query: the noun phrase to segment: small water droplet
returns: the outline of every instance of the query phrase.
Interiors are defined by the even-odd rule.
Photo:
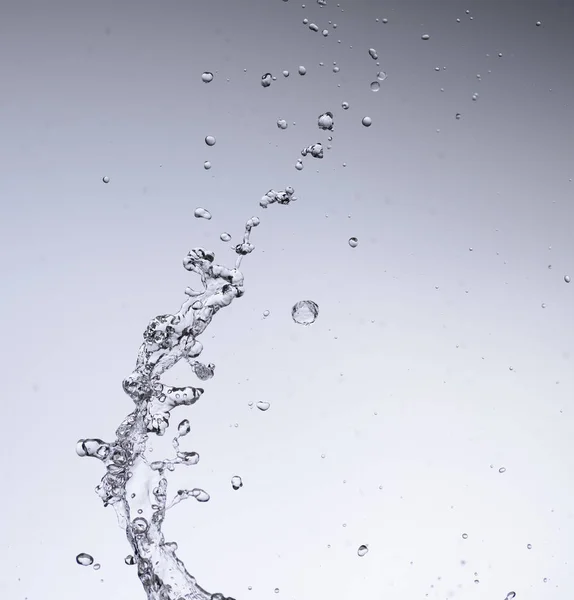
[[[194,212],[194,216],[197,218],[202,218],[208,220],[210,220],[212,217],[211,213],[207,210],[201,207],[197,207]]]
[[[277,122],[277,127],[284,130],[287,129],[288,125],[287,121],[284,119],[279,119]]]
[[[348,102],[344,101],[343,101],[341,105],[344,110],[348,110],[350,105],[349,104]]]
[[[333,72],[336,73],[338,73],[340,70],[339,66],[334,66],[333,68]]]
[[[545,305],[547,304],[543,302],[541,305],[542,308],[545,309],[547,305]]]
[[[377,79],[380,81],[384,81],[387,77],[387,73],[383,71],[379,71],[377,75]]]
[[[512,600],[516,597],[516,593],[513,591],[509,592],[508,593],[505,600]]]
[[[104,176],[102,179],[103,183],[108,184],[110,180],[109,176]]]
[[[378,56],[377,52],[374,48],[370,48],[368,51],[369,54],[372,59],[377,60],[378,60]]]
[[[282,74],[285,78],[289,77],[289,72],[288,70],[284,70],[283,69]]]
[[[326,112],[318,116],[318,125],[319,129],[324,130],[332,131],[334,126],[334,120],[333,113],[329,112]]]
[[[265,310],[263,313],[263,317],[266,318],[270,315],[270,311],[269,310]]]
[[[235,490],[239,490],[243,485],[243,483],[241,477],[237,476],[233,476],[231,480],[231,484],[233,489]]]
[[[256,406],[259,410],[263,412],[267,411],[270,407],[270,403],[266,401],[260,401],[258,402],[257,402]]]
[[[278,589],[280,588],[275,588],[274,591],[274,593],[278,594],[280,590]]]
[[[231,236],[230,234],[226,232],[222,232],[220,235],[220,240],[224,242],[228,242],[231,240]]]
[[[504,473],[506,472],[506,468],[504,467],[500,467],[499,469],[499,473]]]
[[[327,37],[329,33],[327,29],[323,29],[322,31],[322,35],[325,37]]]
[[[473,92],[472,99],[473,101],[477,101],[479,97],[479,95],[476,91],[474,94]]]
[[[307,300],[297,302],[292,308],[291,313],[292,318],[295,323],[307,326],[315,322],[319,312],[319,307],[314,301]]]
[[[295,167],[297,170],[301,171],[304,167],[304,166],[301,160],[299,159],[296,164]]]
[[[461,116],[461,113],[456,113],[455,118],[457,119],[455,120],[460,120]]]
[[[189,420],[185,419],[179,423],[178,428],[178,432],[179,436],[183,436],[187,435],[190,431],[190,424]]]
[[[210,135],[209,135],[205,137],[205,141],[206,145],[210,146],[210,147],[215,145],[216,141],[215,137]]]
[[[203,82],[206,83],[210,83],[213,79],[214,78],[213,73],[207,71],[203,73],[201,77]]]
[[[209,161],[205,161],[203,165],[205,170],[210,170],[212,166],[211,162]]]
[[[466,540],[467,538],[468,540],[468,535],[467,533],[463,533],[462,536],[462,538]]]
[[[370,87],[371,91],[375,92],[379,91],[380,87],[380,83],[377,81],[373,81],[372,83],[371,81]]]
[[[536,24],[537,27],[541,26],[542,22],[541,24],[541,21],[537,21]]]
[[[99,570],[101,567],[102,566],[98,563],[94,563],[93,568],[95,570]]]
[[[370,127],[372,123],[372,121],[371,117],[367,116],[364,116],[362,120],[362,125],[366,127]]]
[[[124,560],[125,564],[130,566],[135,564],[135,559],[133,555],[127,555]]]
[[[305,75],[307,71],[305,67],[301,65],[301,66],[298,67],[298,72],[301,76]]]
[[[358,556],[361,557],[365,556],[368,552],[368,546],[366,545],[360,545],[357,551]]]
[[[528,543],[527,545],[527,549],[530,549],[528,550],[532,549],[532,544]]]
[[[92,556],[86,553],[81,553],[76,556],[76,563],[82,566],[89,566],[93,564],[94,560]]]
[[[261,86],[265,88],[270,86],[272,82],[272,74],[270,73],[266,73],[262,76],[261,81]]]
[[[348,243],[350,247],[355,248],[358,246],[358,238],[354,237],[350,237],[352,238],[349,238]]]
[[[315,32],[317,32],[319,28],[318,27],[316,24],[312,23],[309,24],[309,29]]]
[[[571,277],[569,275],[565,275],[564,277],[564,281],[567,283],[570,283],[571,281]]]
[[[428,34],[423,34],[421,37],[421,39],[426,41],[430,39],[430,35]]]

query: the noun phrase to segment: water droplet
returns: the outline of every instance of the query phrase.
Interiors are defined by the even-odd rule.
[[[109,176],[104,176],[102,179],[103,183],[108,184],[110,180]]]
[[[210,495],[205,491],[201,489],[196,488],[192,490],[191,495],[199,502],[204,503],[209,501],[210,499]]]
[[[466,540],[467,538],[468,540],[468,535],[467,533],[463,533],[462,536],[462,538]]]
[[[332,112],[325,112],[318,117],[318,125],[319,129],[324,130],[332,131],[334,126],[334,118]]]
[[[213,79],[214,78],[213,73],[207,71],[203,73],[201,77],[203,82],[206,83],[210,83]]]
[[[272,81],[272,75],[269,73],[267,73],[263,75],[261,79],[261,85],[264,87],[268,87],[271,85]]]
[[[278,594],[280,590],[278,589],[280,588],[275,588],[274,591],[274,593]]]
[[[479,94],[475,92],[474,94],[473,92],[472,99],[473,101],[477,101],[479,97]]]
[[[387,73],[383,71],[379,71],[377,75],[377,79],[380,81],[384,81],[387,77]]]
[[[194,212],[194,216],[197,218],[202,218],[208,220],[210,220],[212,217],[211,213],[207,210],[201,207],[197,207]]]
[[[263,412],[267,411],[270,407],[270,403],[266,401],[258,401],[256,405],[259,410]]]
[[[277,122],[277,127],[284,130],[285,129],[287,129],[288,125],[287,121],[284,119],[279,119]]]
[[[295,323],[307,326],[315,322],[319,312],[319,307],[315,302],[308,300],[296,302],[291,311],[292,318]]]
[[[322,35],[325,37],[327,37],[329,33],[327,29],[323,29],[322,31]]]
[[[81,553],[76,556],[76,563],[82,566],[89,566],[93,564],[94,560],[92,556],[86,553]]]
[[[351,237],[350,239],[349,237],[348,243],[350,247],[355,248],[358,246],[358,239],[355,237]]]
[[[350,105],[349,104],[348,102],[344,101],[343,101],[341,105],[344,110],[348,110]]]
[[[532,549],[532,544],[528,543],[527,545],[527,549],[530,549],[528,550]]]
[[[205,141],[206,145],[210,146],[210,147],[215,145],[216,141],[215,137],[210,135],[209,135],[205,137]]]
[[[178,428],[178,432],[179,436],[183,436],[187,435],[190,431],[190,424],[189,420],[185,419],[179,423]]]
[[[371,91],[375,92],[379,91],[380,87],[380,83],[377,81],[373,81],[372,83],[371,81],[370,87]]]
[[[370,127],[372,123],[372,121],[371,117],[367,116],[365,116],[364,118],[363,116],[362,122],[363,126],[368,127]]]
[[[287,78],[288,76],[289,78],[289,71],[287,70],[283,70],[282,73],[283,76]]]
[[[243,485],[243,483],[241,477],[237,476],[233,476],[231,480],[231,484],[233,489],[235,490],[239,490]]]
[[[334,66],[333,68],[333,72],[336,73],[337,73],[341,70],[340,69],[338,66]]]
[[[94,563],[93,568],[95,570],[99,570],[101,567],[102,566],[98,563]]]
[[[377,52],[374,48],[370,48],[368,51],[369,54],[372,59],[377,60],[378,60],[378,56]]]
[[[358,556],[361,557],[365,556],[368,552],[368,546],[366,545],[360,545],[357,551]]]
[[[134,556],[130,555],[127,555],[124,560],[125,564],[130,566],[135,564],[136,561],[135,560]]]
[[[539,21],[537,21],[536,24],[537,27],[541,26],[541,22]]]
[[[210,161],[205,161],[203,167],[204,165],[204,169],[207,170],[211,169],[212,165]]]
[[[298,72],[301,76],[305,75],[307,71],[305,67],[303,66],[299,66],[298,68]]]
[[[231,236],[230,234],[226,232],[222,232],[220,235],[220,240],[224,242],[228,242],[231,240]]]
[[[545,309],[547,305],[545,304],[547,303],[542,303],[541,306],[541,308]]]
[[[319,28],[318,27],[316,24],[312,23],[309,24],[309,29],[315,32],[317,32]]]
[[[456,113],[455,118],[456,120],[460,120],[461,116],[461,114],[460,113]]]
[[[506,472],[506,468],[504,467],[500,467],[499,469],[499,473],[503,473]]]
[[[564,277],[564,281],[567,283],[570,283],[571,281],[571,277],[569,275],[565,275]]]
[[[426,41],[430,39],[430,35],[428,34],[423,34],[421,37],[421,39]]]
[[[304,166],[301,160],[299,158],[295,166],[295,168],[300,171],[304,168]]]
[[[270,315],[270,311],[269,310],[265,310],[263,313],[263,317],[266,318]]]
[[[513,591],[509,592],[508,593],[505,600],[512,600],[516,597],[516,593]]]

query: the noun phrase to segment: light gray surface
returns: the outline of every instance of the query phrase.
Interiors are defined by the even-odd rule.
[[[212,495],[208,504],[183,503],[168,514],[165,532],[180,545],[179,555],[202,586],[238,598],[306,598],[446,598],[502,598],[512,589],[520,600],[573,597],[573,393],[574,285],[562,277],[574,276],[573,5],[567,2],[367,2],[308,4],[276,0],[165,2],[3,2],[0,20],[0,155],[3,405],[0,596],[33,600],[135,600],[144,596],[134,568],[122,563],[130,549],[111,509],[104,509],[92,490],[103,474],[100,462],[80,460],[73,451],[78,437],[108,438],[132,407],[120,384],[133,368],[142,333],[151,317],[178,309],[192,280],[180,264],[189,247],[213,248],[218,262],[232,266],[234,255],[218,234],[228,230],[236,243],[247,218],[257,214],[263,222],[252,235],[257,250],[243,261],[246,295],[216,316],[204,338],[203,360],[217,364],[216,374],[198,405],[177,413],[193,423],[185,448],[200,452],[201,464],[174,476],[172,488],[200,486]],[[306,157],[301,173],[294,168],[302,148],[327,139],[316,118],[327,110],[335,114],[333,147],[322,161]],[[321,308],[317,322],[307,329],[291,322],[291,306],[308,298]],[[293,185],[298,202],[261,210],[257,204],[265,191]],[[103,567],[97,572],[74,564],[78,552],[89,552]],[[173,384],[194,382],[189,370],[179,366],[172,372]],[[368,87],[382,68],[389,75],[376,94]],[[198,205],[213,213],[211,222],[192,217]],[[261,399],[272,403],[265,413],[247,405]],[[278,76],[268,89],[259,84],[265,72]],[[245,486],[234,492],[229,480],[239,474]],[[320,27],[316,34],[301,23],[305,16]],[[205,69],[216,74],[211,84],[200,81]],[[372,46],[378,51],[380,67],[367,54]],[[366,557],[356,556],[360,544],[370,546]],[[207,148],[204,136],[215,135],[217,144]],[[360,124],[366,114],[374,121],[368,129]]]

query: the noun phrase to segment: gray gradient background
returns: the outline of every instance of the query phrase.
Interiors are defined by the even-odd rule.
[[[522,600],[574,598],[574,283],[565,284],[564,274],[574,275],[574,4],[566,1],[408,1],[327,3],[262,0],[4,2],[0,3],[0,159],[2,314],[2,464],[0,597],[36,600],[130,600],[145,597],[134,568],[122,563],[130,548],[111,508],[105,510],[93,490],[103,474],[102,464],[75,456],[75,441],[82,436],[109,439],[132,405],[120,385],[134,365],[143,330],[152,316],[178,310],[191,279],[180,264],[189,247],[215,249],[217,261],[231,266],[235,255],[218,237],[224,229],[238,239],[247,218],[257,214],[263,223],[252,235],[257,250],[243,262],[247,294],[217,316],[203,338],[203,359],[218,366],[198,405],[174,413],[174,422],[189,416],[193,429],[183,448],[199,451],[201,464],[175,474],[171,488],[201,486],[213,496],[209,504],[183,503],[167,515],[166,536],[180,544],[180,556],[203,587],[239,598],[453,598],[502,600],[510,589]],[[302,147],[327,138],[316,126],[317,116],[328,109],[336,114],[333,147],[321,161],[308,158],[301,173],[293,168]],[[306,297],[320,304],[320,319],[308,329],[290,320],[290,305]],[[290,206],[257,207],[263,192],[293,185],[299,200]],[[388,77],[377,94],[368,89],[378,69],[367,48],[375,47]],[[76,553],[89,551],[103,567],[97,572],[74,564]],[[165,379],[175,384],[193,383],[189,369],[177,367]],[[301,24],[304,17],[331,31],[326,39]],[[210,222],[193,218],[197,205],[214,214]],[[263,90],[259,77],[268,70],[279,78]],[[266,414],[247,406],[261,399],[272,402]],[[241,474],[245,487],[234,493],[229,478]],[[201,82],[204,69],[217,74],[210,85]],[[213,149],[203,143],[208,133],[218,138]],[[367,557],[356,556],[358,545],[369,544]],[[364,114],[374,119],[370,129],[360,126]],[[279,117],[290,121],[287,131],[276,128]],[[356,250],[346,244],[351,235],[361,240]]]

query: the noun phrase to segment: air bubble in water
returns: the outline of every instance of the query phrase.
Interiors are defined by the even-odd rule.
[[[537,27],[541,26],[541,22],[539,21],[537,21],[536,24]]]
[[[426,41],[430,39],[430,35],[428,34],[423,34],[421,37],[421,39]]]
[[[307,71],[305,67],[303,66],[299,66],[298,71],[299,75],[305,75]]]
[[[98,563],[96,563],[93,565],[93,569],[95,570],[99,570],[101,567],[102,566]]]
[[[263,75],[261,79],[261,85],[264,87],[268,87],[271,85],[272,81],[272,75],[269,73],[267,73]]]
[[[532,549],[532,544],[528,543],[527,545],[527,549],[530,549],[528,550]]]
[[[564,281],[567,283],[570,283],[571,281],[571,277],[569,275],[565,275],[564,277]]]
[[[387,76],[386,72],[382,71],[379,71],[377,75],[377,79],[380,81],[384,81],[387,77]]]
[[[211,213],[207,210],[201,207],[197,207],[194,212],[194,216],[197,218],[202,218],[208,220],[210,220],[212,217]]]
[[[379,91],[380,87],[380,83],[377,81],[373,81],[372,83],[371,81],[370,87],[371,91],[375,92]]]
[[[107,184],[108,182],[109,184],[110,178],[108,176],[104,176],[102,179],[103,183]]]
[[[203,73],[201,77],[203,82],[206,83],[210,83],[213,79],[214,78],[213,73],[207,71]]]
[[[366,127],[370,127],[372,125],[372,121],[371,117],[367,116],[364,116],[362,120],[362,125]]]
[[[180,437],[182,437],[186,435],[190,432],[190,424],[189,420],[185,419],[179,423],[178,428],[178,433]]]
[[[322,35],[325,37],[327,37],[329,33],[327,29],[325,29],[322,31]]]
[[[366,545],[360,545],[357,551],[358,556],[361,557],[365,556],[368,552],[368,546]]]
[[[472,99],[473,101],[477,101],[479,97],[479,95],[476,91],[474,94],[473,92]]]
[[[512,600],[516,597],[516,593],[513,591],[509,592],[508,593],[505,600]]]
[[[220,235],[220,240],[224,242],[228,242],[231,240],[231,236],[230,234],[226,232],[222,232]]]
[[[499,473],[504,473],[506,472],[506,468],[504,467],[500,467],[499,469]]]
[[[378,56],[377,52],[374,48],[370,48],[368,51],[369,54],[372,59],[377,60],[378,60]]]
[[[270,315],[270,311],[269,310],[265,310],[263,313],[263,317],[266,318]]]
[[[336,73],[338,73],[340,70],[339,66],[334,66],[333,68],[333,72]]]
[[[282,73],[283,76],[285,77],[289,77],[289,71],[287,70],[283,70]]]
[[[314,301],[307,300],[297,302],[292,308],[291,313],[292,318],[295,323],[307,326],[315,322],[319,312],[319,307]]]
[[[231,484],[233,489],[235,490],[239,490],[243,485],[243,483],[241,477],[237,476],[233,476],[231,480]]]
[[[300,171],[303,170],[304,166],[301,160],[299,158],[296,163],[295,168]]]
[[[341,105],[344,110],[348,110],[350,105],[349,104],[348,102],[344,101],[343,101]]]
[[[135,564],[135,559],[133,555],[127,555],[124,560],[125,564],[130,566]]]
[[[76,563],[82,566],[89,566],[93,564],[94,560],[92,556],[86,553],[81,553],[76,556]]]
[[[270,407],[270,403],[266,401],[258,401],[256,405],[259,410],[263,412],[267,411]]]
[[[211,162],[209,161],[205,161],[203,165],[205,170],[210,170],[212,166]]]
[[[316,24],[312,23],[309,24],[309,29],[315,32],[317,32],[319,28],[318,27]]]
[[[455,119],[458,120],[460,120],[461,116],[461,114],[460,113],[456,113],[455,115]]]
[[[355,237],[351,237],[348,241],[349,246],[353,248],[356,248],[358,245],[358,239]]]
[[[467,533],[463,533],[462,536],[462,538],[466,540],[467,538],[468,540],[468,535]]]
[[[318,117],[318,125],[319,129],[324,130],[332,131],[334,126],[333,114],[330,112],[325,112]]]
[[[284,130],[285,129],[287,129],[288,125],[287,121],[284,119],[279,119],[277,122],[277,127]]]
[[[209,135],[205,137],[205,141],[206,145],[210,146],[210,147],[215,145],[216,141],[215,137],[210,135]]]

